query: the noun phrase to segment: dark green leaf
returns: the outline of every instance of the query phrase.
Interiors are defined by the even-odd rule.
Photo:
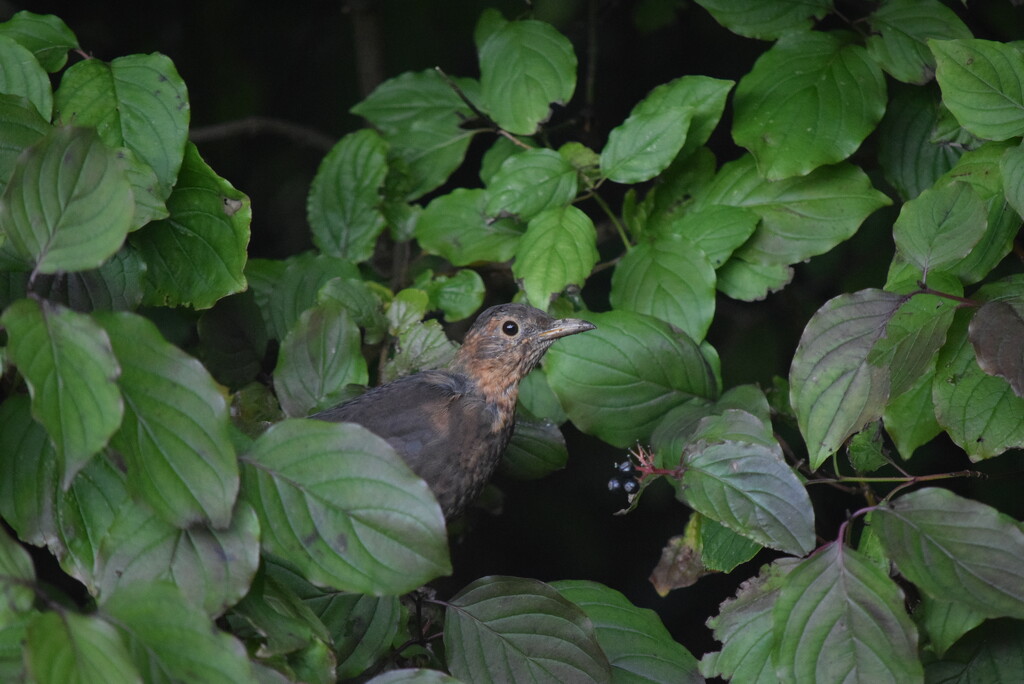
[[[6,624],[20,614],[32,610],[35,598],[32,586],[36,579],[33,562],[26,549],[17,541],[11,538],[5,530],[0,530],[0,622]]]
[[[925,488],[899,497],[873,514],[873,523],[889,557],[904,576],[932,597],[962,603],[989,617],[1009,616],[1021,619],[1024,614],[1024,570],[1019,562],[1024,552],[1024,534],[1017,522],[993,508],[980,502],[960,497],[945,489]]]
[[[577,170],[556,151],[543,148],[534,148],[507,158],[489,182],[487,187],[488,197],[485,210],[489,216],[517,215],[521,220],[529,220],[544,210],[561,208],[575,198],[577,191]]]
[[[143,507],[133,503],[120,510],[100,544],[97,556],[95,573],[99,600],[104,602],[130,585],[147,585],[166,580],[176,585],[192,604],[201,608],[210,616],[216,617],[240,600],[247,592],[259,562],[259,523],[250,505],[243,503],[238,506],[229,527],[219,530],[198,526],[180,530]]]
[[[879,421],[873,421],[851,438],[848,443],[848,456],[851,464],[857,473],[869,473],[880,468],[888,463],[887,453],[882,436]]]
[[[538,479],[565,467],[568,459],[568,453],[564,437],[556,424],[549,421],[526,419],[521,411],[517,418],[513,436],[499,466],[502,473],[509,477],[522,480]]]
[[[440,508],[424,482],[415,476],[387,443],[358,425],[291,419],[275,425],[262,435],[244,458],[244,497],[256,508],[261,523],[263,549],[290,559],[314,583],[362,593],[393,594],[409,591],[438,576],[450,572],[444,522]]]
[[[114,593],[101,606],[102,614],[115,624],[130,645],[132,659],[139,671],[149,673],[161,682],[187,681],[197,684],[204,683],[217,684],[253,681],[252,671],[243,646],[236,638],[215,628],[208,617],[198,608],[194,606],[172,585],[158,582],[132,585]]]
[[[1000,159],[1000,169],[1003,180],[1003,186],[1006,199],[1013,207],[1020,216],[1024,216],[1024,146],[1017,146],[1006,149]]]
[[[448,194],[435,198],[421,214],[416,226],[415,233],[417,239],[426,251],[441,255],[456,266],[465,266],[473,263],[486,261],[501,262],[511,259],[515,253],[523,232],[522,226],[512,219],[504,218],[491,218],[486,211],[488,196],[486,190],[457,188]]]
[[[0,320],[8,332],[10,357],[26,380],[32,399],[32,415],[45,426],[62,462],[61,484],[66,488],[76,474],[108,441],[121,424],[124,407],[116,381],[120,373],[107,333],[87,316],[44,301],[21,299],[7,308]]]
[[[551,103],[566,104],[575,90],[577,60],[571,43],[551,25],[540,21],[525,20],[504,23],[490,34],[478,48],[482,107],[502,128],[514,134],[532,135],[548,117]]]
[[[771,661],[774,648],[772,611],[787,575],[798,563],[797,559],[783,558],[762,567],[759,575],[743,583],[734,597],[722,603],[718,615],[709,619],[706,624],[713,630],[715,638],[722,643],[722,651],[705,655],[701,663],[701,670],[706,677],[723,676],[737,682],[748,682],[756,684],[775,684],[779,681]]]
[[[201,364],[166,341],[151,322],[133,314],[101,312],[94,317],[107,332],[123,374],[118,381],[125,403],[125,416],[110,445],[123,454],[128,464],[128,487],[168,521],[182,527],[205,520],[218,528],[228,526],[238,486],[238,465],[228,435],[228,415],[226,401],[211,377]]]
[[[315,245],[326,254],[347,259],[356,263],[368,260],[372,255],[377,238],[385,226],[385,219],[381,211],[381,190],[387,171],[387,145],[378,133],[368,128],[343,137],[323,160],[311,185],[307,202],[307,213]]]
[[[918,197],[904,204],[893,228],[893,235],[896,246],[903,258],[914,264],[926,275],[932,270],[947,270],[970,252],[983,234],[987,225],[987,210],[981,199],[969,184],[955,182],[924,190]]]
[[[927,594],[922,594],[919,608],[915,611],[914,616],[922,630],[927,636],[932,650],[941,658],[945,652],[965,634],[985,621],[985,616],[963,603],[949,600],[932,598]]]
[[[951,9],[936,0],[890,0],[877,8],[869,17],[870,24],[874,30],[867,40],[866,47],[872,58],[893,77],[906,83],[921,85],[931,80],[935,72],[935,60],[927,44],[928,39],[950,39],[971,38],[971,32]]]
[[[717,270],[717,287],[719,291],[735,299],[746,301],[754,301],[763,300],[768,294],[781,290],[794,278],[794,272],[791,266],[765,262],[740,254],[735,255]]]
[[[934,362],[915,384],[905,392],[887,402],[883,417],[886,433],[890,436],[902,458],[906,460],[910,458],[918,447],[930,441],[943,430],[936,420],[935,409],[932,398],[932,386],[935,375]]]
[[[557,397],[548,382],[547,377],[541,368],[533,371],[520,381],[519,388],[519,402],[531,415],[543,420],[548,420],[559,425],[563,424],[568,418],[561,406]]]
[[[773,609],[774,635],[777,649],[773,659],[781,681],[861,681],[902,683],[923,681],[923,672],[917,651],[917,630],[903,609],[903,594],[897,586],[884,572],[857,552],[834,541],[795,567],[786,577]]]
[[[1024,400],[1016,395],[1010,385],[1001,378],[986,374],[979,366],[968,335],[970,312],[962,309],[957,313],[945,344],[938,356],[933,394],[937,419],[953,440],[974,460],[981,460],[999,455],[1008,449],[1024,447]]]
[[[0,71],[0,93],[22,97],[31,102],[40,116],[46,121],[50,121],[53,108],[53,96],[48,75],[32,52],[9,35],[0,35],[0,62],[5,68]]]
[[[494,576],[480,579],[467,586],[449,601],[445,618],[444,641],[450,671],[459,679],[476,684],[488,684],[492,682],[529,682],[559,684],[570,681],[611,682],[610,665],[598,642],[592,622],[581,609],[564,598],[552,587],[536,580]]]
[[[718,392],[717,381],[711,367],[697,345],[687,336],[665,323],[644,315],[621,311],[586,315],[598,328],[590,333],[561,340],[547,352],[545,370],[550,384],[569,417],[578,428],[619,447],[625,447],[647,438],[664,415],[672,408],[691,401],[702,401],[713,398]]]
[[[762,549],[762,545],[733,531],[714,520],[695,513],[700,518],[699,537],[702,561],[706,568],[713,571],[730,572],[737,566],[750,560]]]
[[[277,365],[274,371],[274,386],[285,414],[292,417],[302,417],[338,403],[345,395],[346,386],[350,384],[366,384],[368,380],[367,366],[360,347],[360,332],[344,307],[335,300],[328,300],[302,313],[297,323],[282,341]]]
[[[716,268],[722,266],[735,250],[741,246],[753,233],[759,221],[758,215],[749,209],[719,205],[707,205],[698,210],[683,213],[675,220],[657,224],[656,229],[659,236],[668,234],[677,235],[687,240],[703,251],[711,265]]]
[[[56,543],[55,498],[59,483],[58,462],[48,435],[43,427],[31,418],[29,397],[21,395],[8,397],[0,406],[0,515],[17,533],[21,540],[39,546]]]
[[[836,163],[848,158],[874,129],[883,115],[887,98],[884,75],[860,45],[846,43],[833,32],[808,31],[785,36],[759,58],[750,72],[739,81],[734,98],[735,115],[732,132],[737,144],[750,150],[757,161],[758,171],[769,181],[804,175],[820,166]]]
[[[0,227],[19,257],[32,263],[37,272],[79,271],[98,267],[119,249],[131,225],[134,202],[128,181],[117,155],[104,144],[94,130],[78,128],[54,128],[38,142],[20,154],[13,174],[0,199]]]
[[[405,616],[399,597],[392,596],[376,597],[365,595],[317,590],[312,594],[303,595],[304,601],[330,632],[338,659],[337,674],[339,678],[354,677],[363,673],[392,647],[392,642],[399,630],[401,621]]]
[[[963,127],[979,137],[994,140],[1005,140],[1021,135],[1024,131],[1024,67],[1019,50],[1015,46],[979,39],[968,38],[957,40],[929,40],[928,44],[935,56],[937,64],[936,77],[942,90],[943,101]]]
[[[638,608],[619,592],[595,582],[565,580],[551,584],[564,598],[580,607],[593,623],[597,640],[613,668],[612,679],[617,684],[639,684],[643,683],[680,684],[687,682],[702,682],[696,660],[691,653],[673,639],[657,615],[649,609]]]
[[[44,295],[52,301],[60,302],[77,311],[88,312],[99,310],[134,310],[140,305],[143,295],[143,277],[146,267],[139,254],[130,244],[124,244],[120,250],[97,269],[35,277],[34,291]]]
[[[889,199],[872,187],[869,179],[859,168],[845,163],[819,168],[805,176],[770,182],[759,176],[753,157],[747,155],[722,167],[711,184],[698,194],[698,209],[714,204],[748,208],[760,216],[761,222],[750,241],[737,254],[754,263],[787,265],[795,263],[825,252],[853,235],[866,217],[880,207],[890,203]]]
[[[699,4],[712,14],[716,21],[735,33],[752,38],[771,40],[792,32],[803,31],[812,27],[814,21],[825,16],[831,8],[827,0],[809,0],[805,2],[763,2],[759,0],[697,0]]]
[[[244,290],[247,285],[243,270],[246,262],[251,214],[249,198],[215,173],[200,156],[195,146],[189,142],[174,190],[166,202],[170,213],[167,219],[153,222],[131,236],[131,242],[140,252],[147,265],[145,279],[149,289],[146,294],[146,304],[165,306],[189,306],[199,309],[209,308],[220,298]]]
[[[377,676],[367,682],[367,684],[459,684],[459,680],[437,670],[417,669],[401,669],[388,672]]]
[[[0,192],[2,192],[15,169],[17,160],[23,151],[38,142],[50,130],[50,126],[27,100],[19,96],[0,94],[0,124],[4,133],[4,143],[0,148]]]
[[[363,330],[364,342],[368,344],[374,344],[382,340],[387,330],[387,325],[383,311],[383,304],[380,290],[371,283],[361,279],[351,278],[333,278],[323,285],[318,292],[317,303],[323,303],[329,300],[337,302],[344,306],[355,323]],[[442,285],[440,289],[445,291],[437,297],[445,300],[447,305],[452,306],[449,302],[450,291]],[[463,285],[463,278],[455,278],[456,284]],[[471,297],[471,293],[465,293],[460,290],[460,295]]]
[[[1024,670],[1024,629],[1020,621],[1008,620],[997,620],[987,622],[954,645],[941,661],[930,662],[926,670],[928,681],[937,684],[1012,682],[1019,678],[1019,673]]]
[[[79,44],[74,34],[61,19],[53,15],[36,14],[28,11],[19,11],[7,21],[0,25],[0,35],[12,38],[33,53],[43,68],[52,73],[60,70],[67,63],[67,54],[71,49],[78,48]]]
[[[879,290],[864,290],[857,293],[841,295],[822,306],[807,324],[793,359],[790,375],[790,397],[810,455],[811,467],[816,469],[841,446],[846,439],[872,420],[880,417],[889,393],[890,369],[869,363],[869,354],[886,332],[886,326],[904,300],[903,296]]]
[[[550,304],[552,297],[570,285],[582,286],[598,259],[596,245],[597,235],[592,219],[573,205],[544,210],[530,220],[526,231],[518,245],[512,269],[514,276],[521,281],[529,303],[545,311]]]
[[[268,341],[265,326],[251,290],[222,299],[212,308],[203,313],[198,319],[196,328],[200,346],[197,352],[200,358],[217,381],[232,388],[238,388],[253,380],[262,369]]]
[[[129,651],[115,627],[99,617],[83,615],[66,611],[40,613],[28,624],[24,655],[28,673],[33,681],[42,683],[73,682],[80,684],[118,684],[139,683],[143,681],[133,663]]]
[[[878,158],[886,178],[895,188],[904,200],[912,199],[928,188],[941,176],[953,167],[964,151],[963,145],[953,141],[933,139],[932,134],[939,121],[941,105],[937,88],[893,87],[885,115],[878,128]]]
[[[696,341],[703,340],[714,317],[716,285],[715,272],[703,251],[685,238],[669,237],[637,245],[626,253],[616,266],[613,276],[610,302],[614,308],[629,310],[659,318],[677,327]]]
[[[701,435],[702,428],[698,427],[697,440],[687,446],[683,456],[684,471],[681,494],[688,506],[736,532],[761,544],[797,555],[805,555],[814,548],[814,516],[809,497],[797,476],[776,451],[762,444],[730,440],[711,440],[711,436]]]
[[[108,63],[98,59],[86,59],[70,67],[63,75],[55,97],[56,119],[62,123],[83,126],[95,126],[104,142],[111,148],[127,147],[155,171],[159,184],[159,199],[166,199],[175,183],[185,150],[190,114],[187,89],[169,57],[158,53],[123,56]]]

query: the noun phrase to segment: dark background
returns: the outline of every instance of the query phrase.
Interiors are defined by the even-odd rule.
[[[440,65],[450,75],[478,77],[472,31],[482,9],[494,6],[510,19],[525,14],[527,5],[511,0],[315,0],[290,3],[235,0],[148,3],[134,2],[0,2],[0,19],[22,9],[60,15],[76,34],[84,51],[105,60],[132,53],[161,52],[171,57],[190,90],[193,137],[206,161],[253,200],[251,257],[282,258],[311,247],[305,216],[305,195],[321,159],[335,139],[364,125],[347,111],[383,79]],[[647,579],[667,539],[683,530],[689,511],[674,500],[667,486],[649,489],[639,510],[627,516],[612,516],[625,502],[606,490],[612,463],[625,455],[566,426],[571,458],[568,469],[536,483],[498,482],[504,494],[504,514],[472,513],[452,546],[457,575],[438,584],[441,592],[452,592],[484,574],[509,574],[542,579],[594,579],[624,592],[635,604],[656,609],[674,636],[697,655],[717,647],[703,624],[742,581],[773,556],[765,552],[730,576],[707,576],[695,586],[659,599]],[[549,21],[573,41],[580,62],[577,95],[553,120],[568,127],[568,136],[600,150],[609,132],[652,87],[688,73],[738,80],[770,44],[730,34],[695,3],[676,0],[537,0],[533,16]],[[769,388],[774,375],[784,376],[804,324],[819,306],[837,293],[882,285],[892,252],[891,225],[896,209],[878,211],[853,240],[798,268],[793,285],[759,303],[740,303],[722,297],[709,339],[722,355],[725,387],[756,381]],[[1009,0],[951,4],[979,37],[1010,41],[1024,36],[1024,17]],[[864,505],[824,487],[813,488],[820,533],[831,539],[847,511]],[[961,452],[940,439],[911,462],[917,472],[966,467]],[[983,499],[1001,498],[1019,519],[1024,511],[1007,478],[958,487],[987,487]],[[479,135],[454,185],[478,186],[475,161],[493,140]],[[709,144],[722,162],[743,152],[730,143],[728,112]],[[583,296],[594,310],[606,308],[609,269],[589,282]],[[1019,472],[1019,455],[983,465],[987,470]],[[862,16],[873,6],[866,2],[839,2],[846,18]],[[586,98],[587,73],[592,73],[593,98]],[[864,169],[885,189],[877,169]]]

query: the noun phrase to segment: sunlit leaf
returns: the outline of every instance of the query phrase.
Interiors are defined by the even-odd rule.
[[[515,277],[520,280],[531,304],[544,310],[548,308],[552,297],[570,285],[582,286],[598,259],[596,244],[597,236],[595,227],[589,216],[573,205],[543,211],[530,220],[525,233],[517,246],[512,270]]]

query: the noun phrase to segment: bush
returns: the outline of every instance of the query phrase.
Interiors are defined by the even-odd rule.
[[[106,62],[84,55],[72,31],[57,17],[21,12],[0,26],[0,297],[4,369],[0,398],[0,579],[3,589],[0,665],[6,680],[95,681],[544,681],[890,681],[1013,680],[1024,638],[1024,531],[988,491],[956,488],[989,460],[1024,447],[1024,282],[1012,254],[1024,210],[1024,59],[1017,45],[975,38],[958,13],[934,0],[891,0],[847,17],[827,3],[699,1],[717,22],[736,34],[768,41],[750,71],[736,81],[688,74],[655,87],[594,150],[574,109],[578,64],[573,44],[549,23],[484,11],[474,33],[481,76],[469,79],[430,69],[392,77],[351,110],[371,125],[342,137],[323,160],[308,192],[308,221],[315,250],[278,259],[248,258],[250,199],[209,167],[189,138],[189,93],[170,59],[160,54],[129,55]],[[351,396],[353,387],[443,365],[455,349],[441,324],[466,320],[511,279],[519,301],[595,322],[598,330],[560,341],[522,387],[518,428],[503,467],[508,477],[543,478],[567,463],[563,423],[630,453],[614,479],[635,509],[655,482],[691,511],[684,533],[669,540],[652,578],[661,594],[692,584],[706,573],[744,571],[756,555],[763,564],[706,622],[721,648],[698,658],[676,641],[655,614],[598,582],[487,576],[449,593],[423,586],[452,572],[446,524],[433,497],[385,442],[354,426],[303,418]],[[853,238],[870,217],[896,244],[884,283],[814,303],[785,379],[724,387],[719,355],[706,338],[720,308],[796,287],[793,268]],[[738,155],[721,162],[708,144],[728,111]],[[913,455],[936,438],[957,445],[952,468]],[[823,484],[857,500],[841,523],[814,514],[835,504]],[[466,154],[473,140],[487,147],[481,158]]]

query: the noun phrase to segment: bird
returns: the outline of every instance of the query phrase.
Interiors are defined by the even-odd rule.
[[[447,520],[458,516],[480,493],[499,464],[513,434],[519,381],[537,366],[547,349],[558,339],[597,328],[588,321],[571,318],[556,319],[538,308],[518,303],[491,306],[478,316],[447,368],[420,371],[376,387],[352,399],[310,416],[321,421],[358,423],[388,442],[418,476],[428,483]]]

